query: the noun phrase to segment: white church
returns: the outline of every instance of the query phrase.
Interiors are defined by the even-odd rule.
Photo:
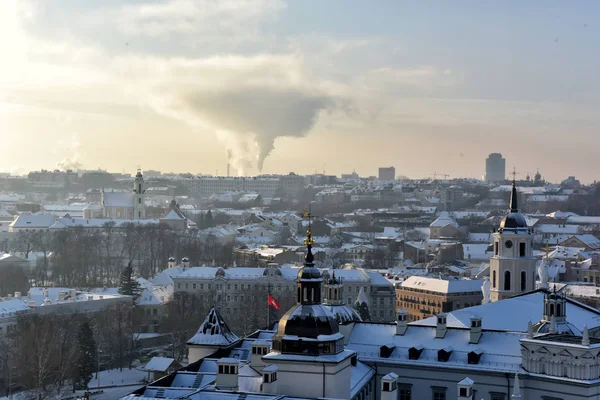
[[[600,311],[566,297],[560,291],[548,290],[545,280],[548,259],[540,266],[540,286],[535,289],[535,262],[531,256],[532,234],[518,210],[514,182],[511,209],[494,236],[495,251],[490,269],[491,279],[486,280],[482,288],[484,304],[409,323],[404,310],[399,311],[396,324],[363,322],[343,305],[343,282],[331,277],[324,277],[313,263],[310,230],[307,239],[306,263],[299,271],[297,279],[297,304],[285,313],[273,329],[260,330],[244,338],[236,337],[216,309],[212,309],[196,334],[188,342],[190,365],[129,394],[125,399],[263,399],[444,400],[570,400],[599,399],[600,390]],[[323,283],[326,299],[322,302],[320,295]]]
[[[101,194],[101,200],[100,204],[91,204],[84,209],[84,218],[87,219],[101,218],[106,219],[122,219],[127,220],[142,219],[146,219],[145,196],[146,188],[142,172],[138,169],[134,179],[133,186],[131,192],[105,191],[103,187]]]

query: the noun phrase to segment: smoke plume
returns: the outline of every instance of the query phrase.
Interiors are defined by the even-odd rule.
[[[151,85],[151,92],[143,96],[155,110],[212,131],[227,149],[231,166],[240,174],[254,168],[262,170],[265,160],[274,148],[275,140],[279,137],[302,137],[310,131],[323,111],[329,111],[338,107],[340,97],[332,93],[326,82],[315,81],[304,72],[302,60],[293,56],[257,56],[251,57],[229,56],[195,60],[184,59],[166,60],[129,59],[123,67],[126,79],[138,81],[146,92]],[[139,77],[148,74],[145,80]]]

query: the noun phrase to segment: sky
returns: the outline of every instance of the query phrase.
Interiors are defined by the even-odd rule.
[[[259,173],[348,173],[354,170],[363,176],[376,175],[378,166],[395,166],[397,174],[416,178],[448,173],[450,177],[482,177],[487,154],[500,151],[522,177],[539,171],[548,180],[559,181],[573,174],[585,183],[597,179],[596,161],[600,155],[600,53],[600,2],[588,1],[448,1],[256,0],[4,0],[0,18],[0,90],[0,171],[22,173],[35,169],[78,168],[133,172],[136,168],[225,175],[228,162],[234,175],[255,175]]]

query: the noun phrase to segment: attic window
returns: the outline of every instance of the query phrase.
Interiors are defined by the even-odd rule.
[[[447,362],[449,359],[452,353],[452,349],[451,348],[448,348],[444,349],[440,349],[438,352],[438,361],[443,362]]]
[[[395,348],[395,346],[391,345],[390,346],[386,345],[380,347],[380,357],[383,358],[389,358],[392,354]]]
[[[417,360],[419,359],[421,354],[423,351],[423,347],[421,346],[416,346],[418,347],[413,347],[409,348],[408,353],[409,351],[409,360]]]
[[[468,353],[468,364],[474,365],[478,364],[483,353],[484,352],[478,351],[472,351]]]

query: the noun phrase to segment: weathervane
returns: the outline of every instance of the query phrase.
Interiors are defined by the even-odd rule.
[[[513,182],[517,181],[516,180],[516,175],[517,175],[520,173],[516,171],[516,167],[513,166],[513,171],[510,173],[513,177]]]
[[[312,246],[314,244],[314,240],[312,237],[311,222],[314,217],[311,213],[311,208],[309,203],[309,206],[308,211],[304,211],[303,216],[303,217],[308,219],[308,225],[307,236],[304,240],[304,244],[308,246]]]

